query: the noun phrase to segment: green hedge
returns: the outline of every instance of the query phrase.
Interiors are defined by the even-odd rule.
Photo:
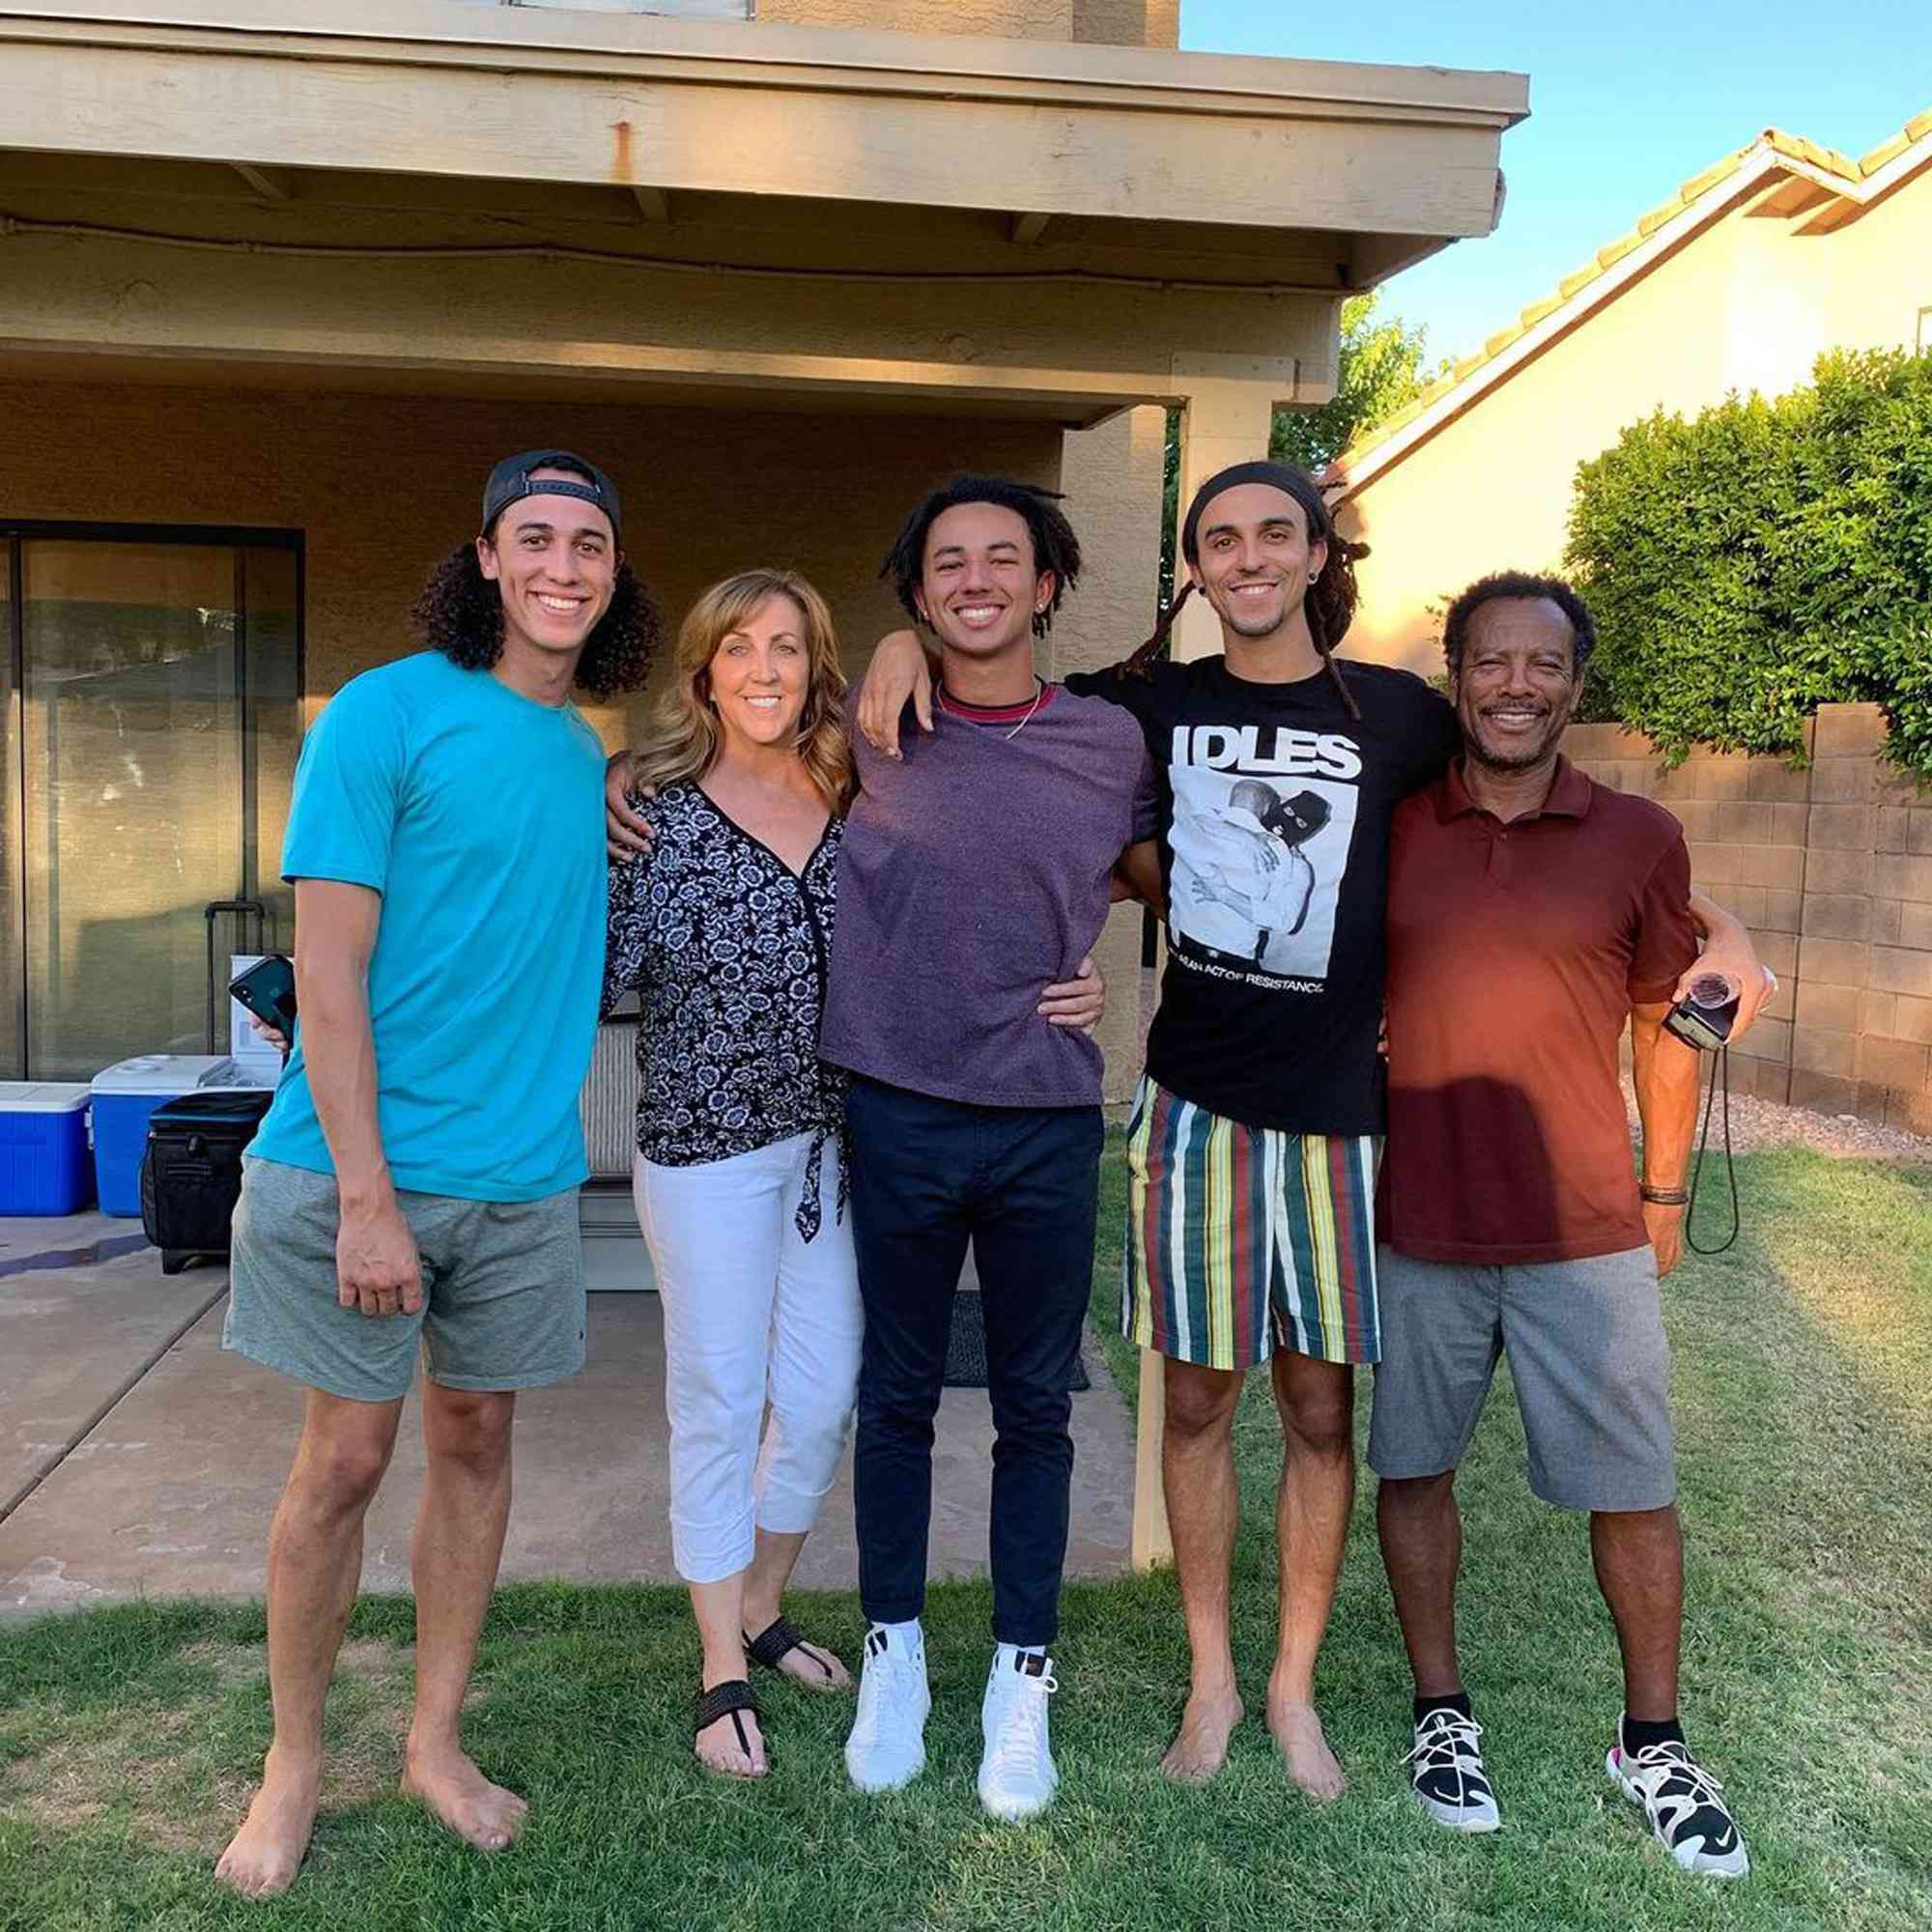
[[[1885,707],[1892,760],[1932,781],[1932,354],[1833,352],[1818,359],[1812,384],[1773,400],[1733,397],[1690,421],[1661,412],[1626,430],[1613,447],[1578,468],[1566,559],[1600,621],[1585,715],[1647,732],[1674,763],[1694,747],[1802,754],[1804,723],[1820,703],[1874,701]]]

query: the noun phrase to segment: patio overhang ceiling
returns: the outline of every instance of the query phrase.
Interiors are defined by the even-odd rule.
[[[1026,380],[993,384],[1086,420],[1124,398],[1177,393],[1173,347],[1291,364],[1279,381],[1285,400],[1321,400],[1332,356],[1293,355],[1280,297],[1337,298],[1495,222],[1501,134],[1527,111],[1523,76],[494,6],[464,0],[50,0],[26,9],[0,3],[0,243],[21,270],[18,327],[0,315],[0,349],[164,355],[119,300],[93,343],[58,326],[51,256],[18,254],[12,238],[69,242],[151,290],[131,303],[186,318],[213,247],[248,255],[270,283],[272,258],[341,257],[336,283],[439,276],[455,305],[504,254],[554,257],[561,292],[609,302],[620,270],[643,302],[660,276],[780,277],[761,298],[838,335],[830,285],[874,284],[905,338],[915,287],[958,312],[961,349],[919,356],[943,391],[948,364],[1008,364],[1006,318],[1020,317]],[[1066,298],[1027,300],[1030,284],[1084,283],[1107,305],[1159,298],[1172,327],[1145,325],[1153,364],[1114,381],[1032,380],[1059,366],[1095,363],[1076,341],[1062,359],[1052,338]],[[184,355],[225,355],[218,327]],[[881,343],[854,343],[861,362],[878,361]]]

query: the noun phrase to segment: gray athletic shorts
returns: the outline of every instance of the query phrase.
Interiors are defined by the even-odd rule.
[[[415,1315],[367,1316],[338,1303],[335,1244],[340,1218],[333,1175],[244,1156],[242,1190],[232,1223],[230,1297],[222,1345],[323,1392],[373,1404],[400,1399],[411,1385],[419,1342],[428,1378],[454,1390],[505,1391],[554,1383],[579,1371],[584,1359],[585,1290],[576,1188],[527,1202],[497,1203],[398,1190],[397,1202],[417,1241],[424,1277],[424,1303]]]
[[[1595,1511],[1641,1511],[1663,1507],[1674,1499],[1676,1480],[1668,1388],[1669,1359],[1652,1250],[1648,1246],[1585,1260],[1500,1266],[1434,1263],[1401,1255],[1384,1246],[1378,1252],[1383,1357],[1376,1370],[1368,1460],[1378,1475],[1394,1478],[1431,1477],[1459,1467],[1472,1439],[1499,1356],[1506,1350],[1527,1440],[1530,1483],[1537,1496],[1559,1507]]]

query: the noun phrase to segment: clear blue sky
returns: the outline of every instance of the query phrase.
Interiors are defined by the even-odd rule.
[[[1191,50],[1524,71],[1530,76],[1530,119],[1503,137],[1508,201],[1496,235],[1459,242],[1386,285],[1383,307],[1428,327],[1428,362],[1465,354],[1685,182],[1771,125],[1858,156],[1932,106],[1932,0],[1678,0],[1667,6],[1652,0],[1384,0],[1360,8],[1319,8],[1283,0],[1181,0],[1180,45]]]

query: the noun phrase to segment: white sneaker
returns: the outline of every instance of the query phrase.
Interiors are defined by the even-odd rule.
[[[1634,1754],[1624,1751],[1620,1724],[1618,1741],[1605,1757],[1605,1773],[1631,1802],[1644,1810],[1653,1832],[1681,1869],[1727,1878],[1747,1876],[1749,1869],[1748,1853],[1727,1803],[1722,1785],[1694,1759],[1687,1745],[1676,1741],[1651,1746]]]
[[[924,1769],[923,1726],[931,1706],[923,1638],[916,1636],[911,1643],[877,1624],[867,1634],[855,1721],[844,1748],[850,1781],[861,1791],[871,1793],[901,1787]]]
[[[1412,1790],[1429,1815],[1449,1830],[1485,1834],[1500,1828],[1499,1810],[1484,1766],[1480,1746],[1482,1726],[1451,1707],[1439,1705],[1430,1709],[1414,1729],[1414,1746],[1404,1761],[1410,1764]]]
[[[1050,1659],[1041,1654],[1026,1654],[1005,1644],[998,1646],[982,1702],[983,1754],[978,1776],[978,1793],[987,1813],[1006,1820],[1021,1820],[1042,1810],[1052,1801],[1059,1778],[1049,1745],[1049,1698],[1058,1689]]]

